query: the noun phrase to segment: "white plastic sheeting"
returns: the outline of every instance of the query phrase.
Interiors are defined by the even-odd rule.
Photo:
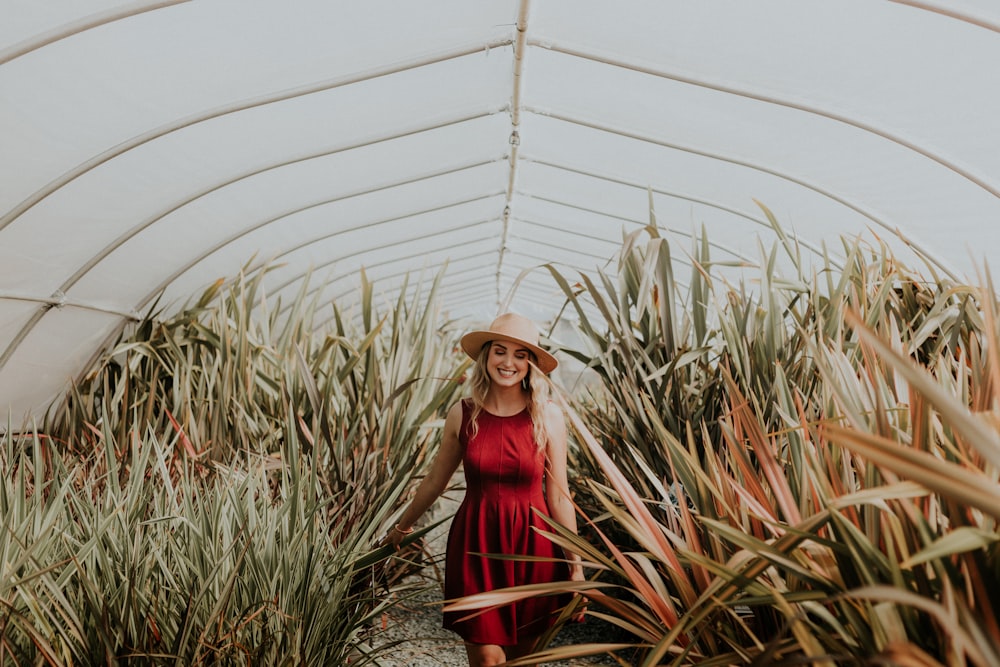
[[[908,254],[891,230],[962,278],[1000,253],[1000,4],[988,1],[792,0],[721,1],[471,0],[386,1],[166,0],[157,2],[96,0],[0,0],[0,403],[16,423],[47,408],[123,324],[158,298],[174,307],[250,261],[280,265],[266,278],[270,294],[288,293],[310,272],[323,298],[350,299],[362,268],[391,294],[406,273],[448,265],[443,292],[450,315],[489,318],[522,270],[550,261],[568,271],[591,271],[610,258],[623,234],[649,221],[648,192],[679,261],[684,261],[689,235],[705,226],[719,261],[757,260],[757,243],[774,237],[754,199],[767,204],[808,249],[838,251],[837,235],[873,232]],[[523,281],[513,307],[541,320],[560,304],[555,284],[540,270]]]

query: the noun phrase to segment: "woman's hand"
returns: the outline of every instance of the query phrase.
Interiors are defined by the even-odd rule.
[[[383,540],[384,545],[392,546],[394,550],[398,551],[404,539],[406,539],[414,530],[412,527],[406,530],[402,529],[397,525],[394,525],[389,531]]]

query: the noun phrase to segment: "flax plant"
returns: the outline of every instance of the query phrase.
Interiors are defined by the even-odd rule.
[[[648,395],[672,432],[681,432],[687,424],[703,424],[714,430],[719,408],[720,375],[716,364],[718,332],[711,327],[710,268],[707,239],[695,248],[695,261],[687,299],[683,298],[674,277],[669,244],[653,225],[625,236],[614,275],[601,271],[595,279],[584,273],[576,279],[568,278],[552,267],[548,268],[567,297],[567,308],[584,341],[582,349],[566,348],[562,352],[583,362],[601,381],[597,396],[577,398],[589,402],[594,418],[588,424],[615,461],[626,452],[616,443],[629,443],[655,469],[658,478],[670,478],[670,470],[661,466],[660,445],[641,398]],[[651,496],[656,492],[636,477],[644,495]]]
[[[151,432],[119,444],[108,430],[96,438],[97,448],[89,458],[57,452],[42,438],[9,439],[4,443],[5,469],[4,510],[8,525],[2,548],[4,572],[1,662],[17,664],[188,664],[344,664],[387,602],[377,598],[362,599],[351,588],[355,558],[350,530],[328,520],[329,503],[309,471],[286,466],[277,472],[282,497],[272,496],[273,473],[261,463],[207,478],[178,472],[173,464],[176,443],[157,439]],[[49,448],[48,471],[36,463],[39,448]]]
[[[441,328],[436,304],[437,276],[400,293],[425,295],[420,301],[381,302],[375,286],[362,277],[360,299],[348,310],[337,304],[319,304],[306,287],[287,306],[267,299],[258,273],[217,284],[186,309],[171,317],[148,316],[127,333],[77,386],[36,435],[5,435],[3,508],[7,527],[2,544],[4,614],[0,620],[0,663],[67,664],[371,664],[392,645],[374,640],[396,581],[385,567],[387,552],[374,546],[392,520],[391,513],[422,473],[440,434],[439,409],[454,400],[462,367],[453,354],[453,337]],[[320,324],[318,313],[328,307],[331,317]]]
[[[843,239],[844,261],[807,270],[789,236],[763,254],[755,287],[709,279],[707,246],[702,239],[692,253],[697,276],[686,301],[665,267],[666,242],[652,229],[626,238],[616,274],[592,280],[558,277],[588,346],[572,353],[595,369],[604,383],[585,402],[565,405],[579,449],[577,498],[590,533],[578,538],[554,525],[560,545],[581,555],[595,574],[589,584],[547,587],[546,595],[571,590],[591,602],[590,614],[615,624],[634,639],[628,649],[616,644],[553,648],[533,659],[553,659],[613,651],[625,665],[821,664],[1000,665],[1000,625],[997,618],[1000,437],[997,307],[991,283],[980,289],[939,278],[930,264],[923,275],[901,264],[883,245]],[[511,590],[457,602],[454,607],[471,609],[539,591]],[[778,252],[793,260],[790,277],[776,271]],[[674,312],[661,310],[664,290],[674,290]],[[606,320],[586,319],[596,309]]]

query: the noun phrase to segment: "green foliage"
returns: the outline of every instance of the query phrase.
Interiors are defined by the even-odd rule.
[[[1000,617],[996,600],[1000,450],[996,300],[991,284],[981,289],[926,278],[898,262],[886,249],[844,240],[846,262],[835,267],[829,260],[808,274],[796,248],[767,211],[781,239],[755,269],[743,267],[753,281],[733,286],[711,277],[708,243],[702,238],[691,251],[695,266],[686,296],[673,279],[667,243],[653,228],[626,237],[615,274],[575,281],[552,270],[580,324],[584,347],[570,352],[595,370],[602,387],[567,411],[580,444],[578,502],[590,522],[586,538],[561,532],[559,541],[591,563],[600,585],[586,593],[602,615],[635,637],[631,664],[868,664],[1000,664]],[[612,647],[553,648],[549,658],[600,652]],[[779,274],[778,251],[791,260],[792,276]]]
[[[4,480],[5,515],[9,523],[2,544],[5,575],[0,595],[5,603],[3,642],[7,656],[18,664],[122,664],[139,659],[148,664],[342,664],[364,631],[386,602],[351,589],[359,535],[329,518],[329,503],[307,470],[287,467],[272,472],[264,462],[199,479],[176,465],[174,446],[150,434],[119,444],[105,431],[99,450],[85,460],[65,456],[41,436],[4,442],[4,468],[14,474]],[[49,468],[36,466],[44,448]],[[282,490],[279,497],[272,496],[271,484]],[[104,447],[120,450],[107,456]]]
[[[583,361],[600,380],[597,390],[564,400],[578,448],[574,457],[577,499],[585,519],[581,537],[553,525],[557,542],[584,557],[595,581],[492,593],[455,604],[467,610],[520,597],[572,590],[592,602],[588,613],[618,625],[630,642],[548,649],[547,660],[614,651],[624,663],[646,665],[823,664],[1000,665],[1000,545],[1000,327],[994,286],[972,287],[906,268],[883,247],[843,240],[844,261],[806,268],[794,242],[765,208],[780,241],[734,286],[719,279],[705,237],[695,241],[686,292],[676,281],[668,243],[654,226],[625,238],[615,272],[569,278],[550,268],[579,324],[584,345],[565,352]],[[422,474],[440,434],[440,410],[456,398],[459,374],[432,303],[418,307],[403,297],[381,310],[367,281],[355,312],[332,307],[330,321],[320,328],[306,287],[287,308],[262,298],[259,277],[216,286],[188,310],[168,319],[146,318],[89,374],[39,434],[4,435],[0,601],[0,660],[56,665],[137,660],[158,664],[359,664],[378,659],[369,635],[400,573],[386,567],[387,549],[371,549]]]
[[[400,573],[385,567],[389,550],[372,548],[393,519],[392,513],[423,473],[440,433],[439,407],[454,400],[459,385],[451,335],[442,331],[435,303],[437,280],[416,290],[426,301],[379,304],[373,286],[364,280],[358,314],[332,306],[330,323],[316,326],[317,305],[305,288],[287,308],[262,298],[259,275],[214,286],[192,307],[166,319],[152,315],[136,325],[86,377],[39,434],[3,437],[4,490],[0,500],[7,527],[0,541],[2,619],[0,623],[0,662],[60,665],[81,664],[366,664],[378,658],[371,640]]]

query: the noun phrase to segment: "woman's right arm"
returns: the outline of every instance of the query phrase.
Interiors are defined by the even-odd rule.
[[[411,502],[400,517],[398,522],[388,533],[385,541],[397,547],[420,517],[440,496],[446,489],[462,460],[463,452],[459,439],[462,417],[462,409],[460,401],[451,407],[446,417],[441,445],[428,474],[420,483]]]

